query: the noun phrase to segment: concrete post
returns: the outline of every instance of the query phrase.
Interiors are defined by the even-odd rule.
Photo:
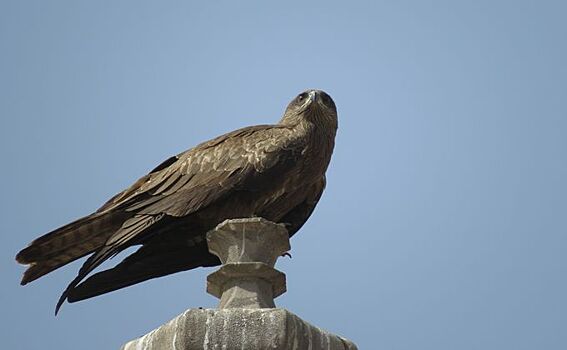
[[[147,350],[170,349],[182,350],[211,349],[272,349],[351,350],[358,349],[352,342],[307,323],[297,316],[284,309],[275,308],[273,299],[286,291],[285,275],[274,268],[277,258],[290,249],[288,233],[284,226],[259,218],[248,218],[227,220],[208,233],[207,240],[210,252],[218,256],[223,264],[221,268],[207,277],[207,291],[220,299],[219,309],[191,309],[142,337],[131,341],[123,346],[121,350]]]

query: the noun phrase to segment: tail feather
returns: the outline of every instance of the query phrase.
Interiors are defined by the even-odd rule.
[[[30,265],[25,272],[21,282],[24,285],[56,269],[90,253],[102,246],[108,237],[120,227],[122,223],[130,214],[117,212],[119,213],[115,213],[95,214],[84,217],[44,235],[30,243],[30,245],[18,253],[16,257],[17,262]]]
[[[87,251],[83,254],[72,257],[70,256],[66,256],[65,259],[61,258],[53,258],[49,260],[43,261],[39,263],[32,263],[27,269],[24,274],[20,283],[24,285],[35,280],[64,265],[84,256],[88,254],[93,251]]]

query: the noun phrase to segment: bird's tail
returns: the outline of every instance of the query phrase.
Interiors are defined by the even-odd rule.
[[[115,212],[102,214],[96,213],[82,218],[68,224],[44,235],[31,242],[29,246],[19,252],[16,256],[16,261],[22,264],[30,265],[22,277],[21,284],[24,285],[56,269],[90,253],[102,246],[111,234],[119,228],[127,215],[126,213]]]

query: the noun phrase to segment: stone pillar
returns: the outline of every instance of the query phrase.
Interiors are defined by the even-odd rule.
[[[286,285],[285,274],[273,268],[277,258],[290,249],[288,232],[283,225],[274,223],[261,218],[253,218],[251,219],[236,219],[223,222],[207,234],[207,241],[210,252],[218,256],[223,264],[219,270],[209,275],[207,279],[207,292],[221,299],[220,300],[219,309],[232,308],[275,308],[274,298],[286,292]]]
[[[170,349],[182,350],[211,349],[272,349],[351,350],[358,349],[352,342],[307,323],[294,314],[284,309],[275,308],[274,298],[286,292],[285,275],[274,268],[277,258],[290,249],[288,232],[283,225],[274,223],[261,218],[248,218],[227,220],[208,233],[207,240],[210,252],[218,256],[223,264],[220,269],[207,277],[207,291],[220,299],[219,309],[191,309],[142,337],[131,341],[123,346],[121,350],[147,350]]]

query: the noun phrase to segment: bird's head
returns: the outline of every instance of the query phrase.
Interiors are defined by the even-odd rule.
[[[301,93],[292,100],[287,107],[283,117],[280,122],[282,124],[296,124],[302,121],[306,121],[314,124],[317,126],[326,127],[336,131],[338,122],[336,106],[332,98],[325,92],[321,90],[311,89]]]

